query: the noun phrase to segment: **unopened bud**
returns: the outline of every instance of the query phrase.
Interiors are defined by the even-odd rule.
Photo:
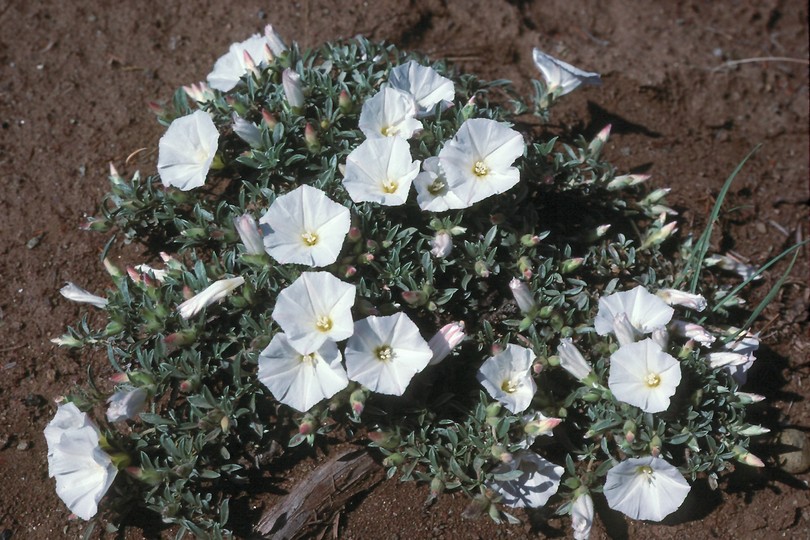
[[[477,260],[474,265],[474,270],[477,275],[483,278],[488,278],[491,273],[485,262],[481,260]]]
[[[302,419],[299,425],[299,434],[304,435],[309,435],[315,432],[321,423],[312,414],[306,413]]]
[[[578,269],[583,264],[585,259],[581,257],[571,258],[564,261],[561,265],[561,273],[566,274],[570,273]]]
[[[405,460],[405,456],[403,454],[396,452],[398,453],[393,453],[383,459],[382,463],[384,467],[388,467],[397,466],[401,465]]]
[[[261,113],[264,122],[268,127],[270,131],[273,131],[278,122],[277,118],[271,113],[265,109],[262,109]]]
[[[349,398],[349,403],[353,413],[359,417],[362,413],[364,409],[366,400],[368,396],[368,391],[361,389],[359,389],[352,392]]]
[[[662,441],[658,435],[654,435],[651,440],[649,446],[650,450],[650,454],[654,457],[659,457],[661,452],[662,445]]]
[[[318,135],[315,129],[311,123],[307,122],[305,126],[304,135],[305,142],[308,150],[313,153],[319,152],[321,148],[321,144],[319,140]]]
[[[377,446],[390,450],[395,448],[400,445],[401,440],[400,435],[394,431],[385,431],[382,430],[378,431],[373,431],[368,433],[368,438]]]
[[[541,241],[539,236],[532,234],[526,234],[520,237],[521,244],[527,247],[532,247],[538,245]]]
[[[303,107],[305,100],[301,85],[301,77],[298,73],[288,67],[282,74],[282,85],[288,103],[293,111],[298,112]]]
[[[496,444],[491,447],[491,455],[496,459],[502,462],[507,464],[513,462],[513,456],[504,446],[499,444]]]
[[[346,90],[342,90],[339,95],[338,100],[338,105],[341,112],[345,114],[350,114],[354,107],[354,105],[351,97]]]
[[[612,126],[609,124],[601,130],[591,142],[588,147],[588,152],[594,157],[598,156],[606,143],[609,137],[611,130]]]

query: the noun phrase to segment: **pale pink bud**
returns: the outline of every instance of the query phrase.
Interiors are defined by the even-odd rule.
[[[536,304],[533,295],[526,283],[514,278],[510,281],[509,286],[521,312],[527,314],[536,309]]]
[[[301,78],[299,74],[290,68],[286,68],[282,74],[282,84],[287,101],[290,107],[294,109],[300,109],[304,104],[305,100],[301,85]]]
[[[461,343],[465,337],[464,326],[464,322],[455,322],[444,325],[431,339],[428,344],[434,354],[428,365],[434,365],[439,363],[449,355],[453,349]]]
[[[259,74],[256,64],[254,60],[247,50],[243,50],[243,55],[244,63],[246,71],[250,71],[252,74],[257,75]]]
[[[669,306],[681,306],[698,311],[699,312],[704,310],[707,305],[706,299],[702,295],[694,294],[674,289],[660,289],[656,294],[665,301]]]
[[[234,226],[241,240],[245,247],[245,251],[249,254],[254,255],[259,255],[265,253],[263,238],[258,225],[254,217],[248,213],[234,218]]]
[[[673,320],[669,328],[677,335],[697,342],[705,345],[709,345],[714,342],[716,338],[703,327],[697,324],[679,320]]]
[[[267,45],[271,49],[273,54],[279,55],[288,49],[286,45],[280,36],[275,30],[271,24],[266,25],[264,34],[267,41]]]

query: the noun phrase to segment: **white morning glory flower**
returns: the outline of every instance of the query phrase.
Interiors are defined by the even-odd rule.
[[[604,494],[610,507],[634,519],[660,521],[680,507],[690,490],[690,486],[676,467],[670,464],[662,458],[649,456],[642,458],[630,458],[614,466],[608,471],[604,488]]]
[[[397,206],[405,203],[413,180],[419,172],[419,161],[412,161],[408,142],[399,137],[387,137],[378,139],[368,139],[352,151],[347,158],[343,183],[353,202],[374,202],[387,206]]]
[[[423,66],[412,60],[406,63],[396,67],[390,71],[388,85],[393,88],[405,91],[412,95],[417,103],[417,116],[424,116],[432,113],[434,106],[442,102],[443,109],[452,103],[455,96],[454,84],[451,80],[442,76],[431,67]]]
[[[422,164],[422,171],[416,177],[413,182],[417,192],[417,202],[420,208],[424,211],[441,212],[450,209],[457,209],[464,208],[465,204],[460,200],[456,194],[449,190],[445,175],[441,168],[439,157],[428,157]]]
[[[544,506],[550,497],[557,492],[561,477],[564,471],[563,467],[553,464],[534,452],[526,450],[519,450],[513,454],[512,462],[499,464],[492,472],[497,478],[487,485],[501,497],[501,502],[512,507],[538,508]],[[510,480],[498,480],[497,476],[509,474],[514,471],[520,471],[520,476]]]
[[[277,400],[301,412],[305,412],[324,399],[331,397],[348,385],[347,375],[341,363],[342,358],[335,342],[326,340],[318,350],[307,354],[300,353],[290,344],[286,335],[280,333],[275,335],[269,345],[260,353],[258,363],[258,378],[272,393]]]
[[[98,428],[74,404],[69,403],[59,407],[56,415],[46,428],[45,433],[48,449],[49,477],[55,477],[57,494],[70,510],[79,517],[85,520],[91,519],[98,511],[98,503],[109,488],[118,472],[110,457],[100,448]]]
[[[251,57],[255,65],[261,65],[267,57],[266,47],[275,55],[279,55],[287,48],[269,25],[265,30],[265,35],[255,34],[246,40],[239,43],[233,43],[230,47],[228,52],[217,60],[212,71],[207,78],[210,86],[215,89],[226,92],[232,89],[238,84],[249,68],[245,60],[245,52]]]
[[[411,95],[407,92],[389,87],[384,87],[376,94],[365,102],[362,107],[358,126],[368,139],[387,137],[400,137],[407,140],[418,130],[422,129],[422,123],[415,118],[416,112],[416,103]]]
[[[340,280],[328,272],[304,272],[289,286],[281,291],[278,295],[272,316],[286,334],[290,345],[303,354],[308,354],[318,350],[326,340],[338,341],[348,338],[354,331],[351,309],[355,301],[356,287]]]
[[[558,97],[566,94],[574,90],[582,84],[591,85],[601,85],[600,75],[597,73],[583,71],[567,63],[557,59],[543,52],[537,48],[533,48],[533,59],[536,65],[546,82],[548,93],[556,93]]]
[[[178,310],[182,318],[187,319],[193,317],[207,307],[224,298],[229,294],[237,287],[241,286],[245,281],[243,277],[239,276],[238,277],[219,280],[211,284],[204,290],[178,306]]]
[[[260,218],[260,223],[268,226],[269,230],[264,237],[264,245],[267,253],[280,263],[285,264],[291,263],[319,267],[335,263],[351,225],[350,213],[348,208],[331,200],[323,191],[307,185],[303,185],[290,192],[277,198],[270,207],[266,214]]]
[[[115,422],[134,419],[137,415],[145,409],[148,392],[142,388],[137,388],[129,390],[119,390],[107,399],[108,407],[106,415],[109,422]]]
[[[611,391],[618,400],[640,407],[643,411],[652,413],[665,411],[669,406],[670,400],[681,380],[681,369],[678,360],[666,353],[650,338],[642,341],[622,346],[610,356],[610,372],[608,384]]]
[[[522,135],[503,123],[488,119],[476,118],[465,121],[452,140],[446,143],[439,154],[439,159],[450,189],[463,203],[467,207],[490,196],[507,191],[519,182],[520,178],[519,170],[511,165],[523,154],[525,146]]]
[[[560,360],[560,366],[576,378],[581,381],[590,375],[593,370],[591,366],[585,359],[574,344],[571,338],[562,338],[558,347],[557,353]]]
[[[536,355],[529,349],[509,343],[504,351],[487,359],[480,368],[477,375],[478,380],[491,396],[497,400],[513,413],[523,412],[529,406],[536,391],[536,384],[531,375],[531,367]]]
[[[384,394],[399,396],[403,394],[414,375],[424,369],[432,358],[434,353],[420,334],[417,326],[403,312],[388,316],[370,316],[355,323],[354,333],[347,343],[345,353],[348,375],[350,379],[360,383],[372,391]]]
[[[215,157],[218,146],[219,133],[209,113],[199,110],[192,114],[174,119],[159,141],[158,171],[164,185],[176,187],[183,192],[204,185],[208,172]]]
[[[638,286],[629,291],[619,292],[599,298],[598,311],[594,323],[598,335],[617,334],[617,316],[624,314],[635,337],[650,333],[654,330],[665,326],[672,318],[674,310],[659,297],[650,293],[642,286]],[[620,323],[625,322],[621,318]]]
[[[93,294],[71,282],[67,282],[65,286],[60,289],[60,293],[69,300],[81,303],[88,303],[99,308],[105,308],[108,302],[107,299]]]
[[[573,503],[571,512],[572,520],[572,527],[575,540],[589,540],[594,518],[594,509],[592,497],[587,493],[583,493],[576,497]]]

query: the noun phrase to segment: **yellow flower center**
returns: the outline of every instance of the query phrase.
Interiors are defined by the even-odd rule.
[[[301,236],[302,239],[307,246],[313,246],[317,244],[319,240],[318,234],[311,232],[304,232]]]
[[[392,348],[388,345],[383,345],[375,349],[375,354],[378,360],[382,362],[388,362],[394,359],[394,352]]]
[[[331,330],[333,325],[331,318],[327,315],[323,315],[318,317],[316,323],[316,327],[319,331],[323,332],[327,332]]]
[[[386,137],[396,135],[397,131],[394,127],[390,126],[383,126],[380,130],[381,134]]]
[[[653,480],[654,470],[648,465],[644,465],[637,468],[637,474],[644,475],[647,481],[651,483]]]
[[[441,193],[445,187],[445,183],[441,180],[437,178],[435,181],[428,186],[428,192],[432,195],[437,195]]]
[[[303,363],[313,364],[315,360],[315,356],[314,352],[309,354],[299,356],[299,360],[302,364]]]
[[[382,186],[383,192],[388,194],[392,194],[396,192],[399,186],[397,180],[387,180],[382,181]]]
[[[647,386],[651,388],[654,388],[660,385],[661,379],[659,375],[655,373],[648,373],[645,378],[644,381]]]
[[[516,392],[518,388],[518,384],[511,379],[507,379],[502,382],[501,387],[502,391],[510,394]]]
[[[473,174],[479,177],[485,176],[489,173],[489,169],[484,162],[479,160],[475,162],[472,170]]]

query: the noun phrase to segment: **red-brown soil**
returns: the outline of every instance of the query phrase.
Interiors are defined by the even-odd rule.
[[[68,279],[101,293],[109,282],[97,257],[107,237],[77,230],[83,216],[93,214],[107,187],[106,172],[111,161],[123,172],[154,172],[157,142],[162,130],[146,107],[147,101],[167,99],[178,86],[203,79],[232,41],[241,41],[270,21],[286,39],[307,46],[360,33],[449,60],[485,78],[508,78],[527,92],[529,77],[537,77],[530,51],[535,45],[582,68],[603,73],[603,87],[577,90],[551,112],[555,127],[593,134],[609,122],[614,128],[605,152],[622,171],[652,173],[654,185],[672,187],[671,201],[681,213],[681,234],[701,228],[723,180],[756,144],[763,145],[734,183],[714,246],[734,250],[760,265],[808,232],[808,4],[797,0],[640,2],[502,1],[477,2],[409,1],[184,2],[36,1],[8,0],[0,6],[0,336],[0,538],[79,538],[86,524],[71,520],[48,477],[43,429],[55,410],[53,399],[85,381],[89,364],[103,386],[110,386],[105,357],[76,355],[48,343],[78,319],[82,309],[60,297],[58,289]],[[765,444],[756,450],[772,467],[733,475],[722,493],[695,488],[683,509],[662,524],[627,523],[601,503],[594,538],[810,538],[808,474],[790,476],[776,468]],[[524,517],[525,525],[497,527],[486,519],[461,521],[465,496],[450,495],[424,510],[425,487],[393,481],[384,483],[341,513],[335,534],[339,538],[516,538],[569,536],[569,522],[540,512]],[[803,250],[791,279],[757,324],[764,344],[750,378],[749,389],[768,395],[768,403],[756,410],[761,421],[775,431],[790,426],[808,430],[810,374],[808,324],[808,249]],[[289,489],[318,462],[314,457],[297,466],[279,487]],[[774,270],[750,294],[760,299],[780,274]],[[137,260],[143,251],[133,246],[121,252],[127,261]],[[125,537],[136,538],[157,533],[130,529]],[[256,513],[273,499],[256,497]]]

